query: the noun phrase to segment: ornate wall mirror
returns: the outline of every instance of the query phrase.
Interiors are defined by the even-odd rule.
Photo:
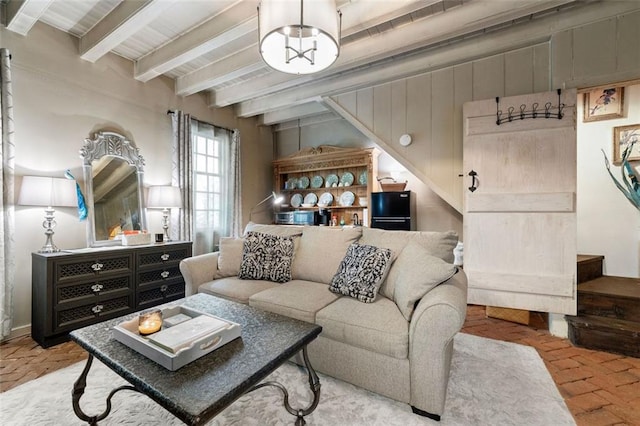
[[[144,160],[135,144],[118,133],[104,131],[96,133],[94,139],[85,139],[80,155],[83,160],[83,167],[88,211],[87,232],[87,244],[91,247],[121,244],[121,234],[128,230],[143,230],[147,228],[144,210],[142,190]]]

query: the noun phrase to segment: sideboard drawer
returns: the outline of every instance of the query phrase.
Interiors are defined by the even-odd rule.
[[[168,247],[170,246],[161,248],[144,251],[141,251],[138,255],[138,265],[139,269],[145,269],[149,267],[155,268],[174,264],[178,264],[183,259],[191,256],[191,251],[190,247]]]
[[[54,281],[57,283],[74,282],[83,279],[94,279],[97,277],[107,275],[129,273],[133,272],[133,257],[132,253],[109,254],[85,256],[80,259],[75,259],[61,260],[55,263]]]
[[[62,305],[58,305],[56,309],[53,327],[58,332],[75,329],[80,327],[120,316],[131,311],[135,305],[133,294],[123,296],[109,299],[97,300],[92,303],[75,306],[65,309]]]
[[[80,302],[91,302],[99,296],[104,296],[113,297],[123,293],[126,294],[133,292],[133,282],[131,275],[115,277],[99,280],[95,280],[84,283],[77,284],[73,283],[65,284],[60,284],[56,286],[56,303],[60,304]]]
[[[138,308],[142,309],[148,306],[153,306],[162,303],[164,303],[181,298],[185,296],[184,281],[180,281],[172,284],[165,284],[151,288],[142,290],[138,294]]]

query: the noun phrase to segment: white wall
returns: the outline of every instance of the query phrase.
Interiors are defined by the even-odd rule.
[[[136,144],[145,160],[144,186],[167,184],[171,181],[171,122],[166,110],[183,110],[202,120],[221,126],[240,129],[242,141],[243,171],[243,202],[246,219],[249,210],[271,187],[272,144],[270,131],[258,127],[255,119],[237,119],[231,108],[211,110],[204,95],[195,95],[183,98],[175,96],[173,80],[161,76],[143,84],[133,79],[133,63],[110,53],[93,64],[78,58],[78,39],[38,22],[25,38],[1,28],[2,46],[10,49],[12,56],[12,77],[14,94],[16,198],[24,175],[63,176],[64,170],[70,169],[77,179],[82,179],[82,162],[78,153],[85,138],[90,138],[98,130],[112,130],[123,134]],[[15,242],[14,331],[19,332],[31,323],[31,253],[38,250],[46,242],[42,225],[44,211],[39,208],[15,206]],[[55,244],[62,249],[86,247],[86,223],[79,221],[74,208],[60,208],[56,213]],[[161,212],[148,211],[149,232],[161,232]]]
[[[578,190],[577,194],[578,252],[582,254],[605,255],[604,268],[607,275],[630,277],[640,277],[640,211],[634,207],[615,186],[605,167],[602,149],[611,162],[613,154],[613,128],[633,124],[640,125],[640,84],[626,87],[624,99],[625,105],[625,117],[623,118],[583,123],[583,96],[579,95],[577,116],[578,122],[577,133],[578,137],[577,156]],[[613,175],[620,179],[620,167],[612,166]],[[636,169],[640,171],[640,162],[636,162]]]

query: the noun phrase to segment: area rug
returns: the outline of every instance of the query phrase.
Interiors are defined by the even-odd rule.
[[[455,338],[451,373],[444,415],[441,422],[414,415],[409,406],[321,374],[321,400],[316,410],[305,418],[309,425],[368,425],[402,426],[419,425],[555,425],[576,425],[571,415],[537,352],[531,347],[459,333]],[[71,390],[85,363],[81,362],[0,394],[0,422],[4,425],[81,425],[72,410]],[[283,409],[281,393],[269,387],[258,390],[239,399],[207,424],[212,426],[241,425],[292,425],[295,419]],[[183,424],[150,399],[135,392],[121,391],[113,399],[113,410],[100,425],[178,425]],[[108,391],[126,382],[101,363],[94,361],[87,382],[87,389],[81,401],[83,410],[91,416],[103,411]],[[306,406],[311,399],[306,373],[301,367],[287,362],[266,379],[279,381],[289,389],[292,407]]]

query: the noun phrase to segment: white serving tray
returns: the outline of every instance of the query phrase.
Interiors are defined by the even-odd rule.
[[[113,327],[113,335],[115,339],[171,371],[175,371],[187,364],[215,350],[241,336],[241,325],[203,312],[179,305],[162,309],[163,320],[178,314],[183,314],[193,317],[201,315],[207,315],[228,323],[228,326],[194,341],[192,345],[175,353],[170,352],[150,342],[138,333],[138,317],[123,322]]]

